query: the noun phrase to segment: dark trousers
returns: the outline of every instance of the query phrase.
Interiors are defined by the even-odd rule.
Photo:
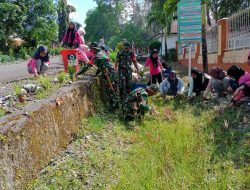
[[[159,74],[153,75],[151,77],[151,82],[150,80],[147,84],[147,86],[150,86],[152,84],[156,84],[158,81],[159,85],[162,81],[162,75],[160,72]]]
[[[230,79],[232,80],[229,80],[230,87],[234,90],[232,91],[236,91],[237,87],[238,89],[239,87],[238,83],[234,80]]]

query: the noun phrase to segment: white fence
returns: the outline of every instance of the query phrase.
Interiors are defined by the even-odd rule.
[[[227,46],[227,50],[236,51],[234,50],[241,49],[250,48],[250,8],[248,8],[234,15],[228,19],[228,35]]]
[[[207,52],[210,53],[217,53],[218,51],[218,27],[217,25],[207,30],[206,34],[207,44]]]

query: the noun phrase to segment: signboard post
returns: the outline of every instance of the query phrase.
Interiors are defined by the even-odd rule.
[[[202,38],[202,34],[201,5],[201,0],[181,0],[178,4],[178,40],[182,47],[189,47],[189,77],[191,77],[191,73],[192,59],[191,60],[192,54],[192,44],[199,42],[201,42]]]

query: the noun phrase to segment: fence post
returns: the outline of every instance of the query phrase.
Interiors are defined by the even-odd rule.
[[[225,52],[227,48],[227,44],[228,30],[228,18],[223,18],[218,21],[218,50],[217,63],[219,64],[223,64],[223,57]]]

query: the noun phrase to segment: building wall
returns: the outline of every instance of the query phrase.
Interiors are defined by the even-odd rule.
[[[168,50],[174,48],[176,48],[176,42],[178,41],[177,34],[171,34],[171,35],[167,37],[167,46]],[[165,42],[164,37],[162,40],[162,37],[158,37],[160,38],[158,39],[161,43],[162,41],[162,51],[164,55],[165,53]]]
[[[232,51],[227,50],[228,20],[226,19],[222,19],[218,21],[218,52],[210,54],[208,54],[208,67],[210,68],[214,66],[218,66],[226,70],[231,66],[235,64],[236,64],[244,69],[249,72],[250,72],[250,65],[247,64],[247,60],[249,52],[250,52],[250,47],[248,48],[240,49],[236,49]],[[202,70],[203,65],[202,64],[201,45],[202,44],[198,43],[196,45],[195,52],[192,53],[192,67],[197,67]],[[178,55],[179,61],[179,63],[188,66],[188,50],[184,50],[181,54]]]

